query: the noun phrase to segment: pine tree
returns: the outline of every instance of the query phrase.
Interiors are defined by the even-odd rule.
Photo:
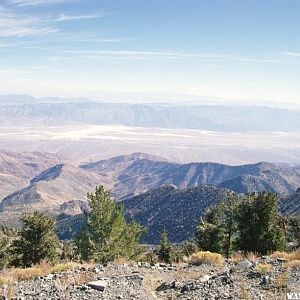
[[[288,221],[288,230],[289,240],[293,242],[295,242],[296,245],[300,245],[300,213],[299,215],[291,216]]]
[[[74,253],[74,249],[72,241],[63,241],[62,243],[61,256],[61,260],[65,261],[69,261],[74,260],[75,256]]]
[[[13,241],[12,245],[13,261],[13,265],[18,266],[28,267],[32,265],[40,263],[43,260],[51,261],[55,259],[57,255],[57,248],[59,244],[57,237],[55,233],[55,222],[43,214],[39,212],[32,213],[24,213],[20,220],[22,224],[22,228],[19,233],[18,238]]]
[[[196,235],[196,239],[199,249],[206,251],[221,253],[222,252],[223,230],[221,220],[221,212],[219,207],[210,207],[205,213],[200,223],[197,228]]]
[[[239,236],[238,243],[241,250],[249,252],[256,252],[262,254],[266,254],[269,252],[279,250],[285,250],[286,246],[285,234],[286,228],[285,220],[278,214],[278,197],[274,194],[264,192],[257,194],[248,194],[240,203],[238,209],[238,222]]]
[[[220,205],[221,217],[222,237],[221,236],[222,242],[222,248],[224,255],[228,258],[233,254],[236,249],[237,229],[237,211],[239,199],[235,193],[229,195],[226,200],[222,201]]]
[[[87,197],[92,212],[85,214],[85,220],[81,230],[74,238],[74,243],[76,251],[83,260],[95,260],[104,263],[115,259],[121,257],[128,259],[134,259],[139,253],[138,241],[141,235],[145,230],[136,222],[134,221],[127,223],[125,219],[124,208],[122,204],[117,203],[110,197],[110,193],[101,186],[96,188],[94,195],[89,193]]]
[[[158,252],[158,256],[161,261],[168,263],[170,263],[172,259],[172,247],[169,241],[167,229],[165,228],[164,228],[161,234],[160,243],[160,247]]]
[[[9,245],[10,247],[9,237],[5,234],[4,230],[1,230],[0,228],[0,269],[4,268],[5,267],[9,264]]]

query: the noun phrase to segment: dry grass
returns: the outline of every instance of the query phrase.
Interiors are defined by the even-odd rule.
[[[2,276],[1,274],[0,279],[0,286],[3,286],[8,285],[14,282],[13,278],[9,276]]]
[[[286,269],[300,268],[300,260],[295,260],[293,261],[289,261],[286,263],[284,265]]]
[[[237,252],[232,256],[230,257],[230,261],[237,263],[241,262],[241,261],[246,259],[253,262],[253,263],[257,261],[259,257],[259,256],[257,253],[253,252],[249,252],[245,254],[244,254]]]
[[[223,259],[221,255],[217,253],[213,253],[208,251],[199,251],[201,252],[194,253],[190,258],[190,263],[196,265],[204,264],[220,266],[223,264]]]
[[[86,272],[80,272],[77,276],[73,276],[74,283],[77,285],[80,285],[85,284],[90,281],[92,280],[92,275],[90,273]]]
[[[1,299],[9,300],[15,298],[15,292],[12,286],[10,285],[8,285],[2,288],[0,286],[0,294],[2,297]]]
[[[250,300],[249,292],[243,287],[241,287],[240,295],[240,299],[245,300]]]
[[[230,259],[232,262],[237,263],[241,262],[243,260],[243,256],[242,254],[237,252],[237,253],[234,254]]]
[[[30,279],[34,279],[41,276],[45,276],[47,273],[43,268],[39,267],[32,267],[30,268],[24,268],[26,269],[17,268],[11,269],[10,272],[11,277],[15,279],[15,281],[21,281]]]
[[[64,272],[73,269],[77,266],[79,266],[79,264],[69,262],[65,263],[60,263],[55,265],[51,265],[44,262],[43,262],[39,264],[39,265],[28,268],[13,268],[1,271],[0,276],[0,286],[10,284],[15,282],[27,280],[34,279],[38,277],[45,276],[51,273],[60,272]]]
[[[275,280],[275,286],[279,289],[283,289],[287,287],[288,276],[288,272],[287,271],[277,277]]]
[[[65,263],[59,263],[50,268],[50,273],[63,272],[67,272],[65,271],[71,270],[79,266],[79,264],[77,263],[72,262],[69,262]]]
[[[128,260],[125,258],[118,258],[113,261],[113,262],[115,265],[122,266],[132,266],[136,263],[134,261]]]
[[[248,252],[245,256],[246,259],[252,261],[253,263],[257,261],[259,256],[257,253],[253,252]]]
[[[274,258],[282,258],[288,261],[285,263],[284,264],[285,269],[287,270],[293,268],[300,268],[300,250],[296,250],[298,251],[288,252],[290,253],[284,252],[278,252],[280,251],[274,252],[271,256]]]
[[[288,252],[290,253],[277,251],[272,254],[271,257],[276,258],[282,258],[287,260],[288,261],[300,261],[300,250],[296,250],[298,251]]]
[[[272,266],[270,264],[264,263],[260,263],[262,264],[258,264],[255,268],[255,271],[261,274],[265,274],[268,273],[272,270]]]

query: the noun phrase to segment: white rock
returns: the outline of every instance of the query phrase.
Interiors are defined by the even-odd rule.
[[[206,282],[210,280],[211,276],[210,276],[206,274],[202,276],[199,280],[201,282]]]

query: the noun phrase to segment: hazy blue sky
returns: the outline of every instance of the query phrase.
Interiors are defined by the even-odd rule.
[[[0,93],[25,93],[40,96],[87,96],[100,97],[109,94],[163,94],[167,94],[182,99],[187,95],[231,98],[245,101],[251,99],[300,103],[300,0],[0,0]]]

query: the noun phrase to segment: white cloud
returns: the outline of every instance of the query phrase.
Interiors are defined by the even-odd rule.
[[[295,57],[300,57],[300,52],[284,52],[284,55]]]
[[[59,31],[57,28],[49,27],[47,23],[44,19],[33,17],[25,16],[17,14],[11,10],[4,9],[6,10],[0,9],[0,37],[19,37],[35,35],[47,34]]]
[[[8,3],[12,5],[21,7],[32,6],[42,6],[46,5],[57,4],[61,3],[70,2],[70,0],[8,0]]]
[[[59,31],[58,29],[52,28],[43,28],[23,27],[10,27],[12,28],[8,28],[0,29],[0,37],[21,37],[35,35],[41,35],[53,33]]]
[[[82,42],[102,43],[115,43],[126,42],[133,41],[133,39],[125,38],[78,38],[74,39],[71,39],[71,41]]]
[[[92,19],[101,18],[105,16],[104,14],[102,15],[69,15],[61,14],[61,16],[55,20],[58,21],[70,21],[81,20],[85,20]]]
[[[63,52],[76,54],[93,55],[105,56],[118,57],[155,57],[176,58],[191,58],[195,57],[202,58],[220,58],[224,57],[224,55],[212,54],[190,54],[175,52],[153,51],[134,51],[130,50],[112,51],[92,51],[72,50],[68,50]]]
[[[221,60],[227,60],[244,62],[257,63],[290,63],[290,62],[282,60],[270,58],[252,58],[233,55],[226,54],[206,53],[186,53],[167,51],[134,51],[130,50],[112,51],[105,51],[73,50],[67,50],[69,51],[64,51],[65,53],[82,55],[84,57],[97,59],[98,58],[118,58],[141,59],[153,59],[157,58],[170,59],[198,59]]]

